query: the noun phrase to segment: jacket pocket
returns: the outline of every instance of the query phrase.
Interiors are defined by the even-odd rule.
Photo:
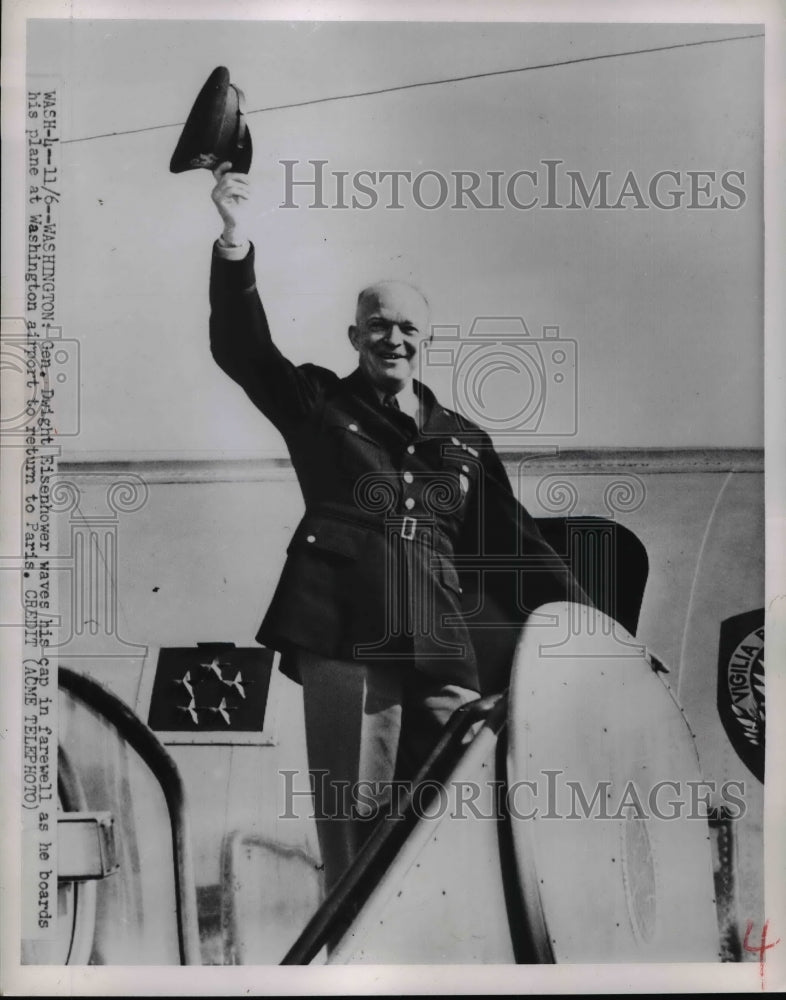
[[[382,470],[388,466],[389,462],[385,448],[358,423],[351,418],[340,415],[331,415],[325,422],[323,430],[323,456],[330,456],[330,465],[343,475],[355,478],[367,472]]]
[[[287,553],[314,551],[330,553],[348,560],[356,560],[363,551],[367,541],[368,530],[360,526],[337,519],[324,518],[311,516],[304,519],[298,527],[287,549]]]

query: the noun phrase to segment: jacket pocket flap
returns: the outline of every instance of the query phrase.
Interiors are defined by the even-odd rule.
[[[326,413],[324,420],[325,427],[331,431],[348,435],[348,440],[354,438],[360,438],[378,448],[384,447],[364,426],[351,416],[341,413]]]
[[[301,522],[286,552],[312,548],[333,553],[355,560],[364,548],[367,538],[368,530],[360,526],[336,519],[322,518],[310,518]]]

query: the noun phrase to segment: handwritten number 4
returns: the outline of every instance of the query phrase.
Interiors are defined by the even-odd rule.
[[[760,944],[757,946],[752,946],[749,942],[750,936],[754,925],[753,921],[748,921],[746,928],[743,945],[745,951],[755,954],[759,956],[761,987],[764,991],[765,952],[779,943],[781,939],[779,938],[772,942],[767,943],[767,936],[769,924],[769,920],[765,920],[762,929]]]

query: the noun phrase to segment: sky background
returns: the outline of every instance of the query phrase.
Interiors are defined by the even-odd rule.
[[[405,278],[427,291],[435,324],[460,327],[464,354],[475,317],[522,317],[535,340],[544,326],[559,326],[561,338],[575,343],[577,404],[574,435],[554,437],[544,431],[573,424],[563,416],[573,397],[545,396],[542,432],[522,439],[534,447],[760,447],[762,443],[762,38],[614,58],[248,115],[254,146],[255,217],[258,283],[278,345],[296,362],[313,361],[347,374],[356,358],[345,338],[358,288],[381,277]],[[61,145],[64,175],[58,286],[63,335],[80,339],[82,430],[64,446],[66,455],[125,458],[282,454],[280,436],[213,363],[207,347],[207,288],[212,242],[222,227],[208,196],[213,180],[205,170],[172,176],[167,167],[180,130],[176,126]],[[757,32],[757,26],[85,21],[29,23],[28,71],[60,76],[64,141],[181,122],[213,67],[226,64],[251,109],[430,80]],[[401,170],[543,171],[547,157],[591,180],[607,169],[614,198],[629,170],[643,188],[658,170],[690,171],[744,171],[746,202],[739,210],[450,210],[423,211],[406,195],[403,209],[342,210],[297,208],[284,210],[284,160],[327,159],[326,171]],[[534,384],[525,377],[497,371],[486,384],[493,417],[510,412]],[[427,377],[446,405],[459,405],[447,369]]]

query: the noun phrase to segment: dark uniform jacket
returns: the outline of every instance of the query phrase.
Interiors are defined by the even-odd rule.
[[[554,600],[586,600],[564,564],[543,539],[531,517],[514,498],[506,473],[485,431],[440,405],[427,387],[414,383],[426,416],[420,429],[409,415],[381,405],[377,393],[359,369],[345,378],[316,365],[293,366],[273,343],[255,283],[253,246],[244,261],[227,261],[214,253],[211,277],[210,347],[217,362],[274,424],[285,439],[305,502],[306,512],[291,541],[282,575],[256,639],[282,652],[282,669],[292,675],[286,651],[297,645],[327,657],[404,665],[481,692],[502,686],[518,628],[536,606]]]

